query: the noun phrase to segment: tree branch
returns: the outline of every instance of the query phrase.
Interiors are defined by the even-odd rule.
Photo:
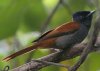
[[[34,60],[32,61],[43,63],[44,64],[53,65],[66,68],[68,69],[70,67],[62,64],[51,62],[44,61],[40,60]]]
[[[70,59],[74,58],[75,57],[80,55],[85,47],[87,47],[87,44],[85,43],[80,43],[82,44],[78,44],[72,47],[69,51],[64,53],[61,57],[58,57],[58,54],[62,52],[60,51],[58,51],[54,53],[48,55],[38,59],[39,60],[48,61],[49,62],[53,62],[57,63],[67,59],[67,60]],[[30,62],[18,67],[14,69],[11,70],[14,71],[30,71],[28,70],[32,71],[32,70],[36,71],[44,67],[49,66],[49,64],[42,63],[38,62],[36,62],[33,60],[30,61]],[[96,51],[100,50],[100,45],[99,47],[100,44],[100,42],[96,42],[99,43],[98,45],[92,47],[91,53],[92,51]],[[98,40],[100,40],[100,37],[98,37]],[[55,59],[56,59],[56,60],[55,61]],[[60,60],[57,60],[58,59]]]
[[[52,11],[51,13],[46,20],[41,28],[41,33],[45,32],[44,31],[44,29],[45,31],[50,22],[52,18],[56,12],[63,0],[59,0],[59,1],[55,7]]]

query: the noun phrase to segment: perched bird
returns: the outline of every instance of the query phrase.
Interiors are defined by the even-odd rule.
[[[41,47],[45,48],[49,48],[62,49],[62,50],[66,48],[66,50],[72,46],[78,43],[82,42],[87,35],[90,28],[93,15],[93,13],[96,11],[80,11],[73,14],[73,21],[72,21],[68,23],[66,23],[54,29],[47,32],[42,35],[37,39],[34,41],[34,45],[30,46],[27,48],[21,50],[17,52],[16,52],[13,54],[9,56],[8,56],[2,60],[8,61],[18,56],[33,50],[39,48],[43,48]]]

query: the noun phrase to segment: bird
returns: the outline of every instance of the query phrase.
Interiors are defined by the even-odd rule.
[[[70,46],[74,46],[74,45],[82,42],[88,34],[89,30],[90,29],[93,16],[93,15],[95,11],[80,11],[73,13],[72,17],[72,21],[70,22],[65,23],[61,25],[54,29],[50,30],[43,34],[37,39],[33,41],[34,44],[28,47],[14,53],[8,56],[3,59],[4,61],[8,61],[18,56],[23,54],[34,50],[40,48],[47,48],[62,49],[60,50],[66,49],[66,50],[70,48],[72,47]]]

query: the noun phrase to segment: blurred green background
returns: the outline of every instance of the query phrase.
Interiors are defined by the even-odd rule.
[[[8,55],[24,48],[33,43],[30,43],[39,36],[43,32],[56,27],[62,24],[63,23],[68,22],[72,20],[72,14],[77,11],[84,10],[93,10],[98,9],[100,1],[100,0],[62,0],[65,1],[61,4],[59,4],[57,9],[52,18],[51,18],[49,23],[48,23],[46,27],[45,24],[44,24],[48,17],[52,12],[56,6],[58,4],[59,0],[0,0],[0,60],[3,60],[1,59]],[[48,53],[52,52],[47,49],[44,49],[40,50],[39,48],[39,50],[20,56],[8,62],[2,62],[0,61],[0,71],[1,70],[7,65],[9,65],[11,69],[21,65],[25,63],[31,59],[34,58],[38,58],[50,54]],[[98,52],[94,52],[89,55],[84,64],[80,67],[78,71],[100,71],[100,53]],[[61,67],[51,66],[41,69],[40,71],[66,71],[66,69]],[[70,65],[70,66],[74,64],[79,58],[80,57],[76,57],[76,58],[69,60],[61,62],[63,64]],[[46,28],[41,28],[44,27]]]

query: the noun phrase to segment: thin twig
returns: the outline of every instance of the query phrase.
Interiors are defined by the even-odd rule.
[[[52,18],[56,12],[62,1],[63,0],[59,0],[59,1],[55,7],[52,11],[51,13],[46,20],[41,28],[41,32],[43,33],[44,31],[44,29],[45,31],[50,22]]]
[[[57,66],[62,67],[69,69],[69,66],[65,66],[67,65],[57,63],[44,61],[40,60],[33,60],[33,61],[41,63],[45,63],[45,64]]]
[[[71,14],[72,16],[73,12],[70,7],[67,3],[63,1],[62,4],[69,13],[70,14]]]
[[[10,67],[7,65],[7,67],[6,65],[2,71],[9,71]]]

